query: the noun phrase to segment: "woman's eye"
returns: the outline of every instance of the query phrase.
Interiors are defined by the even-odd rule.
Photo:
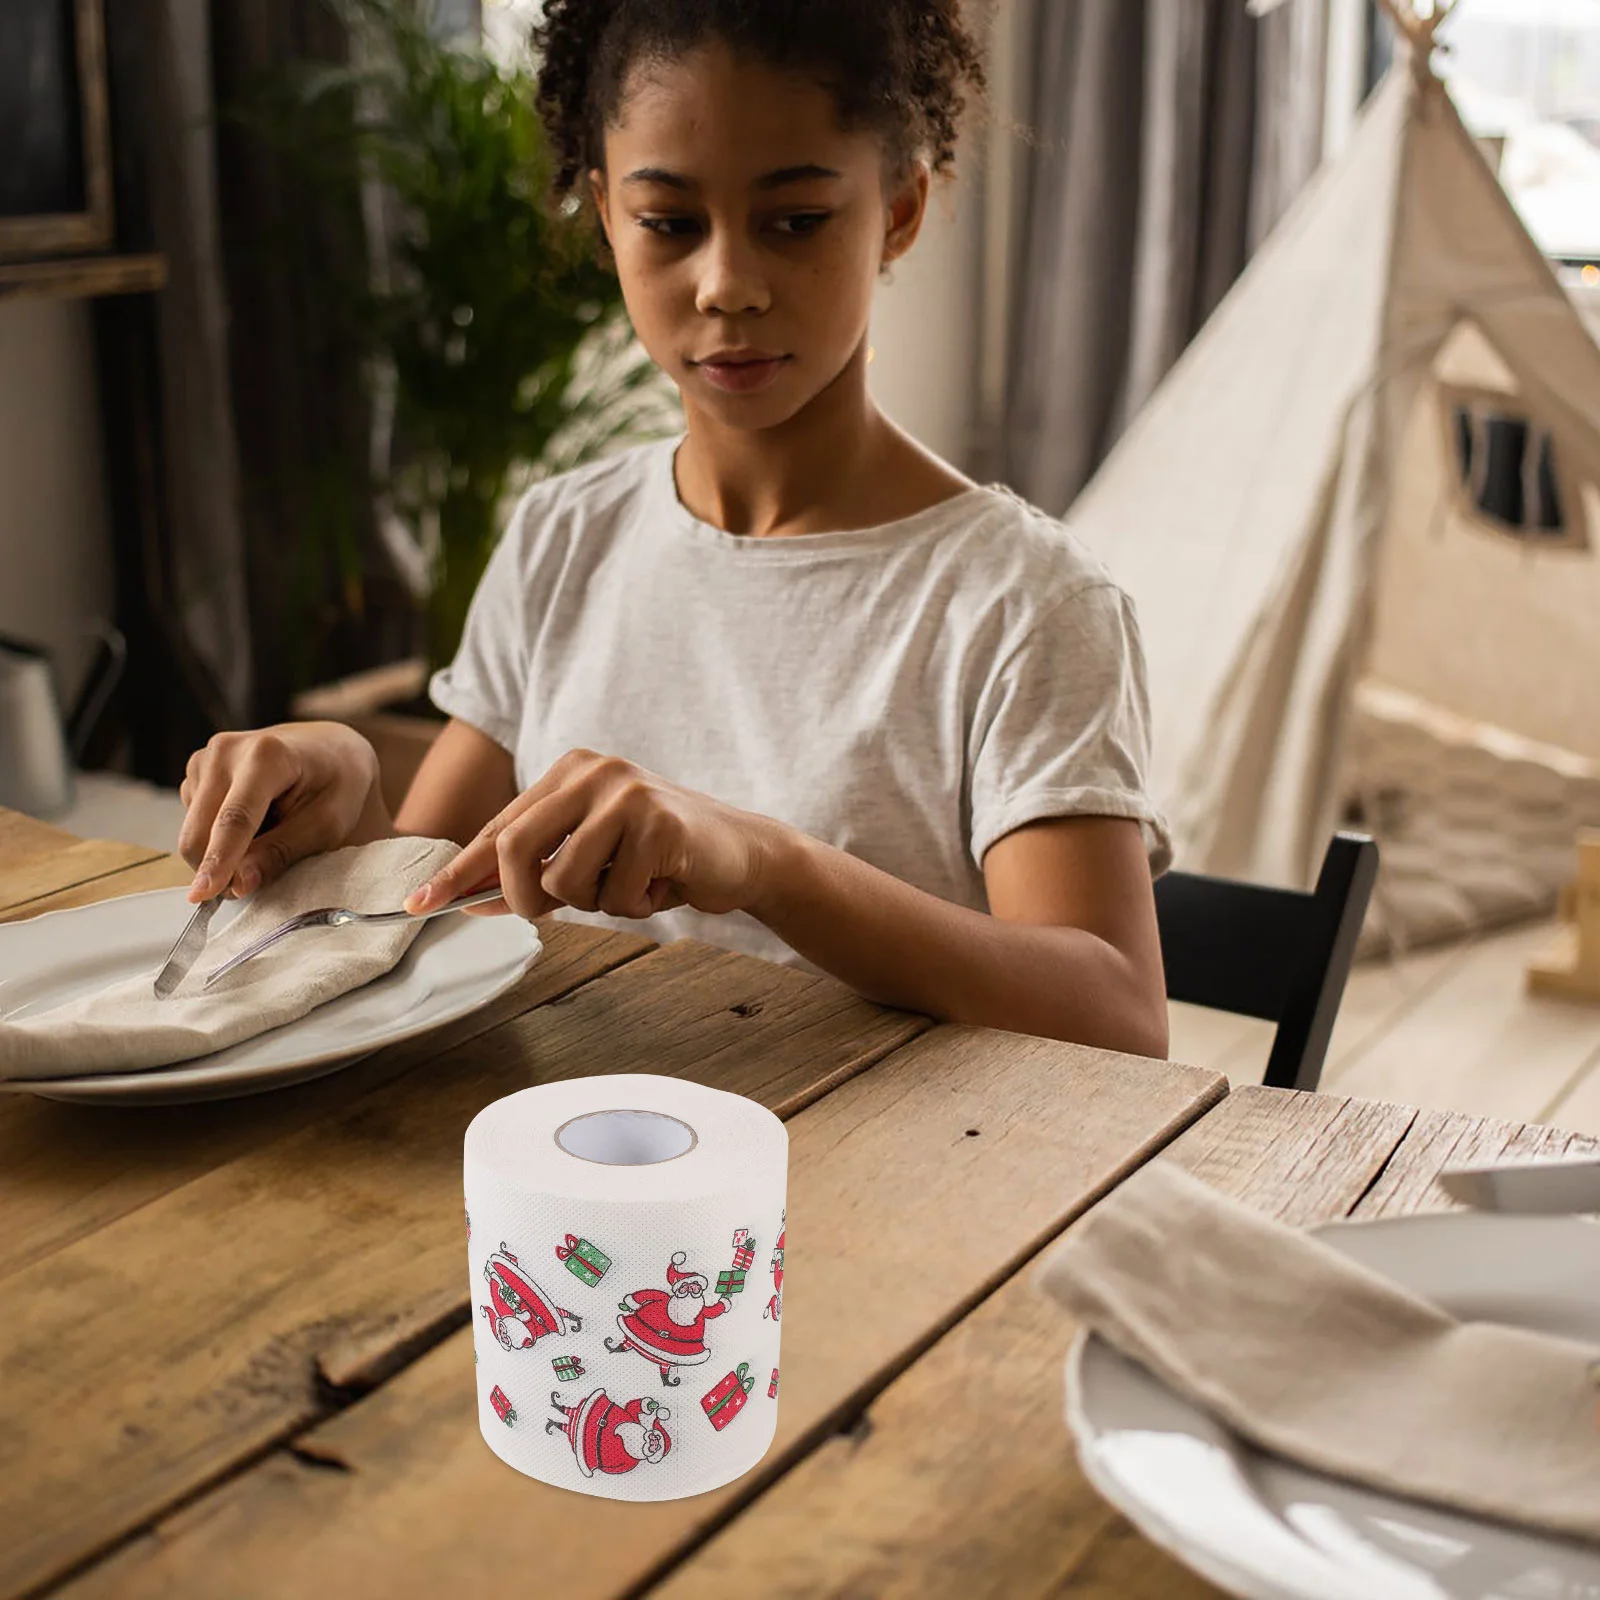
[[[806,237],[815,233],[829,218],[830,213],[823,211],[796,213],[777,219],[773,225],[779,232],[790,237]]]
[[[638,218],[639,225],[647,231],[662,237],[673,238],[683,238],[692,236],[699,231],[699,225],[696,219],[688,216],[642,216]]]

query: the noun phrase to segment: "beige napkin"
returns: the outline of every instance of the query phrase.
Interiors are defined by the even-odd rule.
[[[205,1055],[299,1018],[326,1001],[377,978],[395,967],[425,924],[419,921],[316,929],[294,934],[203,990],[205,975],[262,935],[303,910],[340,905],[358,911],[391,911],[459,852],[451,841],[405,837],[342,849],[304,860],[250,898],[227,927],[216,930],[182,983],[165,999],[155,998],[152,984],[166,952],[148,971],[50,1009],[12,1021],[0,1016],[0,1079],[37,1079],[153,1068]],[[171,938],[175,941],[189,912],[175,912]]]
[[[1304,1233],[1264,1218],[1161,1159],[1142,1169],[1091,1212],[1043,1261],[1037,1282],[1096,1333],[1254,1444],[1300,1464],[1390,1492],[1541,1530],[1600,1541],[1600,1419],[1592,1370],[1600,1349],[1488,1323],[1464,1323]]]

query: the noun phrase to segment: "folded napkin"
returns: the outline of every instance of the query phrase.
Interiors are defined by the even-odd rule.
[[[275,882],[255,893],[226,928],[217,929],[180,985],[165,999],[156,999],[152,986],[161,961],[145,972],[47,1010],[10,1020],[0,1016],[0,1079],[37,1079],[153,1068],[206,1055],[303,1016],[317,1006],[383,975],[395,966],[422,929],[420,921],[316,929],[292,935],[203,990],[205,974],[290,917],[318,907],[340,906],[359,911],[391,911],[459,852],[451,841],[406,837],[346,848],[300,861]],[[176,940],[187,914],[175,913],[171,937]]]
[[[1308,1235],[1252,1212],[1164,1160],[1144,1167],[1092,1211],[1043,1261],[1036,1281],[1088,1327],[1247,1440],[1302,1465],[1392,1493],[1558,1534],[1600,1541],[1600,1425],[1594,1369],[1600,1348],[1487,1323],[1463,1322]]]

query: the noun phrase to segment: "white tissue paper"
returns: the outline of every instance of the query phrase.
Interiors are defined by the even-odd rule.
[[[614,1499],[655,1501],[700,1494],[738,1478],[764,1456],[776,1429],[788,1142],[782,1120],[752,1100],[677,1078],[638,1074],[561,1081],[527,1089],[486,1106],[472,1121],[465,1136],[464,1175],[480,1430],[492,1450],[511,1467],[551,1485]]]

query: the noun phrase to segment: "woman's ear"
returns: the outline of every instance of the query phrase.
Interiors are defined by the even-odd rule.
[[[929,166],[925,160],[917,160],[909,165],[896,182],[888,197],[882,265],[887,266],[905,254],[915,242],[925,217],[931,177]]]
[[[605,175],[603,169],[596,168],[589,170],[588,179],[591,196],[607,248],[612,247],[612,238],[608,207],[608,194]]]

